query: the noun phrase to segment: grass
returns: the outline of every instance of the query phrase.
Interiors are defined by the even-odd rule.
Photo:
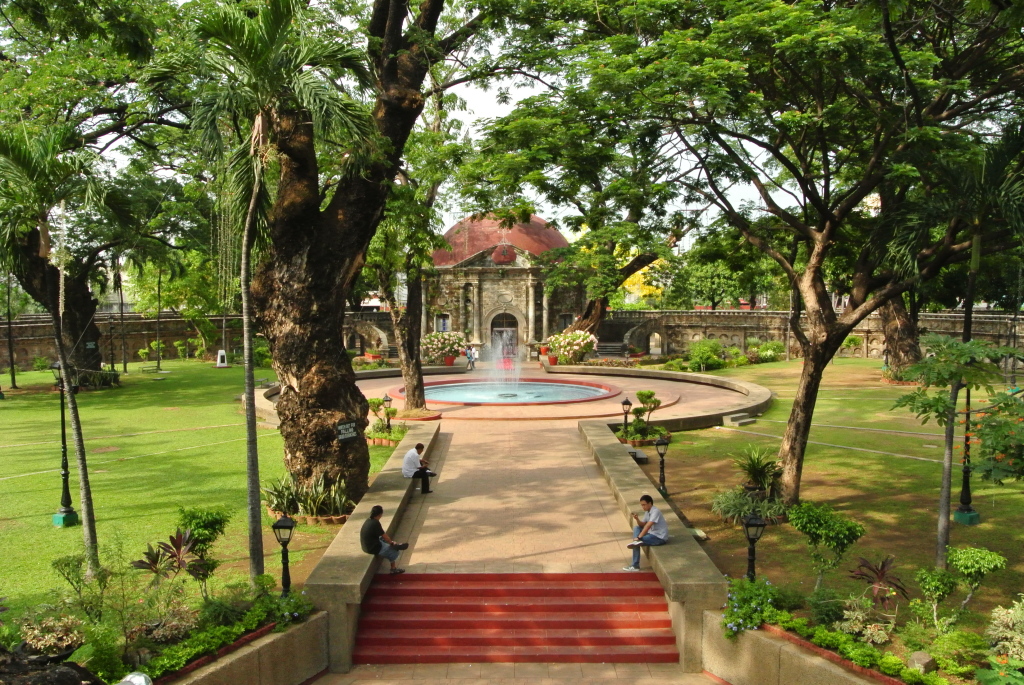
[[[248,573],[248,553],[245,519],[245,422],[238,399],[242,391],[242,368],[214,369],[211,365],[188,361],[167,361],[162,364],[171,373],[161,376],[139,373],[134,363],[120,388],[78,394],[101,551],[117,538],[131,558],[139,558],[147,545],[174,533],[179,506],[226,507],[233,519],[213,553],[226,563],[217,573],[221,583]],[[53,558],[81,552],[82,528],[57,529],[49,521],[60,502],[60,441],[59,396],[50,390],[52,377],[49,371],[18,374],[19,391],[7,391],[7,399],[0,403],[0,593],[15,614],[46,600],[60,582],[49,566]],[[291,547],[294,579],[300,583],[331,538],[337,527],[301,526]],[[282,441],[277,430],[259,430],[260,473],[263,481],[283,476]],[[279,548],[268,528],[272,521],[264,514],[266,572],[280,575]],[[393,450],[387,447],[370,447],[372,474],[378,472]],[[80,510],[73,446],[69,445],[72,501],[76,510]],[[261,370],[260,375],[273,377],[273,371]]]
[[[934,564],[942,450],[941,429],[931,422],[923,426],[908,410],[891,410],[895,399],[911,389],[881,383],[879,361],[841,358],[826,371],[814,417],[811,441],[935,460],[921,461],[883,454],[810,444],[805,455],[801,499],[827,503],[864,524],[868,532],[851,550],[838,570],[826,576],[824,585],[842,594],[860,593],[866,586],[847,577],[861,555],[876,562],[890,553],[897,557],[898,574],[916,591],[915,570]],[[754,424],[742,428],[745,433],[720,428],[676,434],[666,459],[666,481],[673,505],[712,538],[704,546],[720,569],[734,577],[746,573],[746,542],[739,528],[723,522],[709,510],[712,496],[742,481],[730,460],[749,444],[777,449],[791,406],[802,362],[794,361],[727,369],[714,373],[761,384],[778,394],[773,407]],[[969,606],[975,612],[964,620],[965,625],[986,625],[989,611],[998,604],[1008,605],[1024,587],[1024,489],[1020,482],[1000,486],[973,480],[974,506],[981,513],[982,523],[974,527],[952,524],[951,545],[982,546],[1007,556],[1007,569],[990,575]],[[757,546],[757,570],[775,582],[809,593],[814,582],[804,537],[789,525],[771,526]],[[914,431],[922,436],[827,427],[823,424],[879,430]],[[960,470],[954,470],[953,509],[959,504]],[[644,469],[656,481],[658,465],[653,462]]]

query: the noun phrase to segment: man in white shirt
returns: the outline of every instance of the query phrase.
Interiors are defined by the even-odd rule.
[[[631,514],[633,520],[636,524],[633,529],[634,539],[627,546],[633,553],[632,565],[624,567],[624,571],[640,571],[640,547],[645,546],[658,546],[667,543],[669,539],[667,522],[658,508],[653,505],[653,498],[646,494],[640,497],[640,505],[644,512],[642,519],[635,513]]]
[[[407,478],[419,477],[421,480],[421,494],[427,494],[433,491],[430,488],[429,478],[438,475],[428,469],[428,461],[422,458],[425,447],[422,443],[418,443],[415,447],[407,452],[404,456],[403,460],[402,475]]]

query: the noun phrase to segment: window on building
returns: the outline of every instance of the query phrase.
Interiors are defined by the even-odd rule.
[[[567,328],[573,323],[574,319],[574,315],[570,313],[560,313],[558,319],[559,329],[564,331]]]
[[[436,316],[435,321],[435,332],[449,332],[451,329],[451,320],[449,314],[441,314]]]

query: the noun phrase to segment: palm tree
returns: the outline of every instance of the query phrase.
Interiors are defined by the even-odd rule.
[[[275,151],[274,122],[281,108],[304,112],[321,139],[355,141],[362,145],[370,138],[370,120],[363,108],[335,84],[354,76],[362,85],[370,82],[360,51],[308,31],[296,20],[304,5],[300,0],[269,0],[254,16],[234,5],[220,5],[199,20],[196,29],[202,49],[198,57],[183,54],[163,59],[149,69],[149,81],[158,84],[189,72],[198,76],[198,96],[192,112],[192,126],[198,131],[203,148],[229,158],[229,185],[236,200],[246,202],[237,214],[243,217],[240,277],[245,377],[245,404],[247,435],[247,480],[250,571],[252,577],[263,573],[262,521],[254,396],[251,283],[253,253],[265,224],[269,200],[263,179],[268,160]],[[233,124],[236,141],[234,148],[226,152],[221,130]]]
[[[81,424],[75,395],[73,391],[67,354],[62,333],[63,289],[63,268],[68,254],[64,243],[54,250],[51,236],[56,211],[66,203],[79,201],[94,205],[101,191],[93,172],[94,156],[84,151],[68,152],[75,134],[72,128],[52,127],[38,134],[32,133],[24,125],[0,131],[0,205],[3,209],[3,219],[0,223],[0,257],[4,267],[16,272],[24,268],[26,260],[48,260],[41,271],[46,274],[47,308],[51,313],[64,393],[70,417],[80,488],[80,502],[87,571],[91,575],[100,570],[94,512]]]

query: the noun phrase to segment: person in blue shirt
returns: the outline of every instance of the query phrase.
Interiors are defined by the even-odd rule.
[[[653,505],[653,498],[646,494],[640,497],[640,505],[644,513],[642,518],[635,513],[630,513],[635,525],[633,530],[634,539],[626,546],[632,550],[633,555],[632,564],[624,568],[625,571],[640,571],[640,547],[645,546],[659,546],[668,542],[669,536],[667,523],[661,511]]]

